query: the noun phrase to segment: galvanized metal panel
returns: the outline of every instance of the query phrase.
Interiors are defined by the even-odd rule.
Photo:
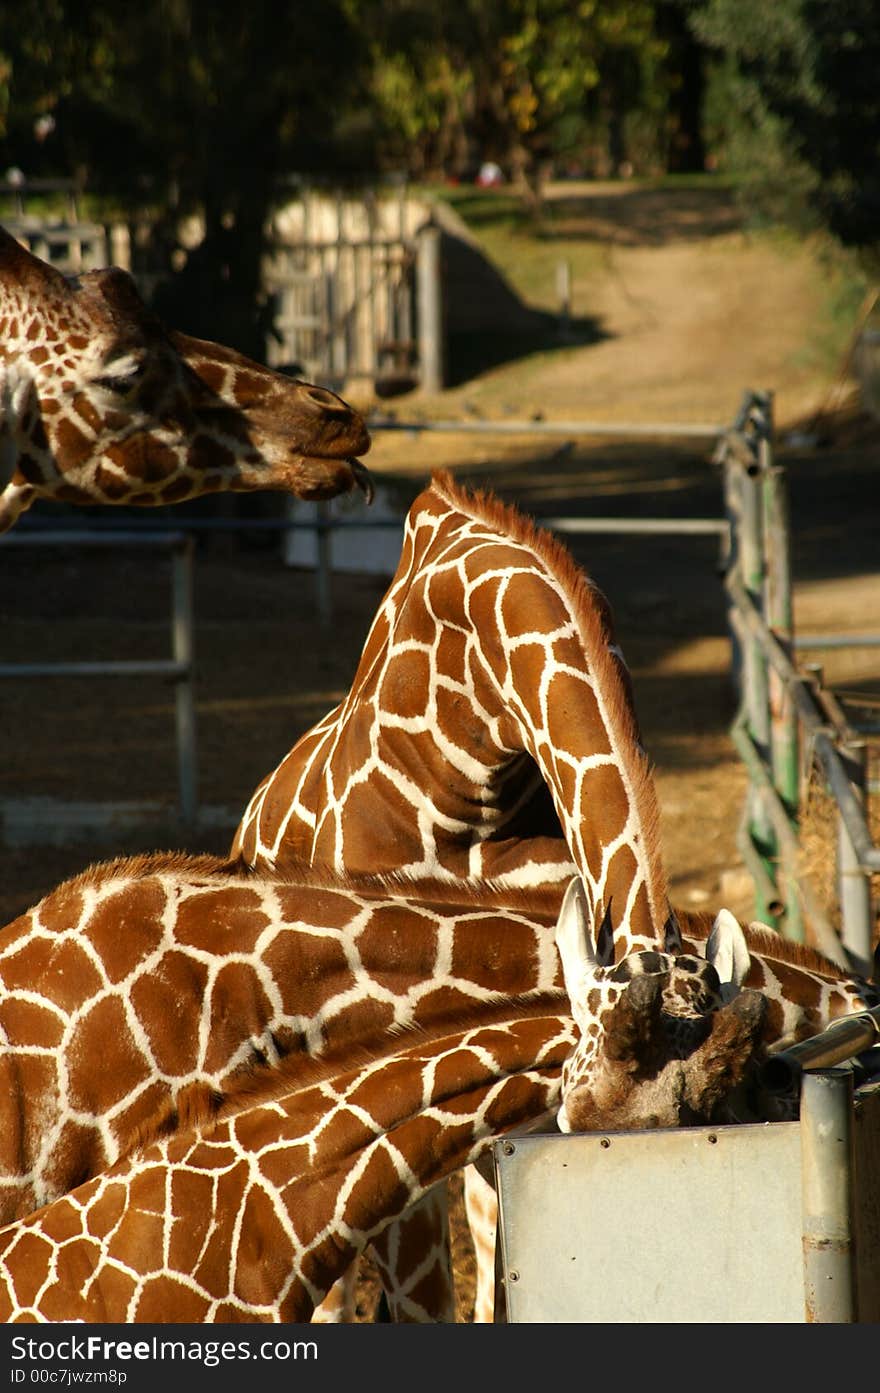
[[[857,1092],[855,1097],[853,1150],[854,1154],[854,1229],[857,1319],[861,1322],[880,1323],[880,1084],[874,1084]]]
[[[494,1150],[499,1196],[499,1221],[509,1320],[516,1322],[803,1322],[804,1288],[801,1231],[801,1161],[798,1123],[768,1125],[580,1135],[532,1135],[496,1141]]]

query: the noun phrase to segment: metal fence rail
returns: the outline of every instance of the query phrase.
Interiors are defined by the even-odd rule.
[[[870,876],[880,870],[880,850],[874,845],[866,812],[863,745],[812,672],[801,672],[795,664],[788,515],[785,475],[772,458],[772,400],[768,394],[747,393],[735,424],[719,444],[717,458],[724,471],[725,495],[732,525],[730,557],[725,582],[741,659],[741,704],[730,732],[751,781],[738,839],[739,848],[756,884],[757,914],[795,940],[805,940],[805,914],[820,949],[837,962],[870,972],[873,929]],[[818,763],[838,811],[837,879],[842,925],[839,936],[802,871],[799,827],[801,766]],[[854,634],[849,641],[856,645],[866,636]]]
[[[24,530],[0,538],[0,549],[53,548],[66,545],[94,549],[110,548],[141,549],[168,548],[171,554],[171,637],[172,655],[171,659],[24,663],[16,664],[0,663],[0,679],[153,676],[175,683],[175,724],[178,766],[179,809],[181,821],[186,825],[194,824],[197,806],[196,720],[193,687],[194,623],[193,580],[194,539],[184,532],[148,532],[137,530],[102,531],[58,529]]]

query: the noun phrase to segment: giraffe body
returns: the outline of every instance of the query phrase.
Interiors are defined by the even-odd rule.
[[[594,962],[585,976],[569,957],[571,940],[590,936],[584,919],[573,931],[557,928],[566,980],[582,994],[575,1003],[580,1039],[569,1014],[544,1015],[539,1003],[495,1004],[478,1027],[406,1037],[388,1030],[367,1061],[314,1062],[290,1075],[291,1059],[264,1073],[255,1097],[247,1085],[231,1094],[220,1115],[183,1123],[173,1114],[171,1135],[147,1138],[128,1158],[0,1232],[0,1315],[8,1323],[52,1320],[181,1322],[304,1321],[365,1246],[454,1169],[479,1159],[495,1136],[554,1111],[574,1081],[579,1098],[600,1086],[610,1068],[619,1087],[602,1114],[602,1126],[641,1125],[683,1121],[679,1100],[686,1095],[690,1121],[721,1117],[727,1095],[745,1082],[758,1054],[763,999],[748,991],[721,1006],[714,966],[641,952],[611,967]],[[701,1030],[687,1049],[670,1025],[680,1010]],[[566,1077],[563,1067],[577,1055],[577,1068]],[[560,920],[572,912],[569,896]]]
[[[401,885],[364,881],[360,891],[339,877],[307,870],[290,879],[230,876],[214,858],[161,855],[104,863],[61,885],[0,934],[0,1139],[0,1222],[29,1212],[122,1156],[156,1112],[172,1103],[182,1119],[205,1098],[219,1101],[234,1078],[292,1055],[303,1061],[355,1046],[366,1049],[390,1030],[454,1024],[499,1001],[541,1001],[546,1011],[563,1008],[565,999],[553,937],[554,914],[542,913],[540,899],[506,894],[521,907],[487,908],[479,897],[441,884],[410,899]]]
[[[331,391],[281,375],[227,348],[168,330],[142,301],[129,275],[115,267],[69,278],[35,257],[0,227],[0,532],[7,530],[38,497],[79,505],[112,504],[158,506],[221,491],[279,490],[307,499],[328,498],[357,486],[371,494],[368,472],[357,458],[369,449],[369,437],[361,417]]]

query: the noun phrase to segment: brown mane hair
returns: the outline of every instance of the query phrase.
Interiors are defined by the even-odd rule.
[[[608,646],[614,640],[612,613],[606,596],[574,559],[564,542],[488,490],[467,490],[456,482],[448,471],[437,471],[432,475],[431,488],[452,507],[502,533],[530,553],[555,580],[568,601],[581,638],[584,651],[608,701],[608,715],[617,736],[618,748],[630,786],[638,805],[645,838],[644,850],[650,866],[652,911],[658,923],[665,922],[668,886],[660,848],[660,816],[650,763],[644,753],[631,695],[627,690]]]

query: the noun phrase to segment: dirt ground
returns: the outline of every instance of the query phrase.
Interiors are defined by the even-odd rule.
[[[173,689],[158,678],[17,678],[0,684],[0,922],[7,922],[61,879],[106,856],[170,846],[223,852],[253,787],[303,732],[345,693],[389,571],[334,572],[330,625],[318,619],[314,574],[282,564],[278,537],[255,528],[242,535],[199,533],[195,575],[195,638],[199,820],[187,828],[177,820]],[[747,780],[727,733],[735,711],[727,621],[713,538],[569,536],[572,552],[609,595],[632,674],[645,741],[656,769],[666,861],[675,903],[753,914],[754,898],[735,843]],[[614,336],[565,360],[566,376],[603,385],[605,418],[635,419],[625,409],[638,396],[641,361],[648,420],[729,420],[745,387],[776,389],[801,408],[821,402],[829,383],[794,381],[788,357],[750,359],[748,338],[717,376],[701,345],[701,312],[708,326],[735,322],[749,285],[728,284],[719,270],[717,236],[699,239],[689,221],[687,235],[626,245],[608,234],[615,258],[633,252],[640,267],[639,313],[626,329],[627,294],[615,310],[611,288],[606,308]],[[401,514],[435,466],[450,466],[464,480],[489,487],[534,516],[720,517],[720,482],[710,459],[711,441],[519,439],[393,435],[376,436],[374,468]],[[0,543],[0,619],[4,663],[169,656],[170,572],[164,552],[5,549]],[[862,632],[876,627],[880,588],[878,445],[872,424],[858,417],[824,449],[780,447],[790,490],[796,630],[801,633]],[[823,665],[828,682],[847,698],[874,707],[880,702],[880,649],[805,651]],[[460,1315],[467,1319],[472,1291],[471,1260],[459,1219],[456,1233]],[[596,419],[595,400],[571,387],[554,398],[552,415]],[[105,828],[69,820],[63,804],[114,803],[116,811]],[[463,409],[460,390],[444,401],[395,403],[399,418],[421,408],[440,415]],[[658,387],[666,347],[678,360],[673,393]],[[613,395],[630,335],[626,399]],[[695,385],[689,413],[677,388],[688,374]],[[697,282],[701,288],[678,319],[675,306]],[[773,312],[788,332],[777,285]],[[40,829],[27,833],[26,816],[35,810]],[[716,328],[707,329],[707,356],[714,350]],[[793,284],[789,315],[801,314]],[[364,1286],[365,1315],[373,1288]]]

